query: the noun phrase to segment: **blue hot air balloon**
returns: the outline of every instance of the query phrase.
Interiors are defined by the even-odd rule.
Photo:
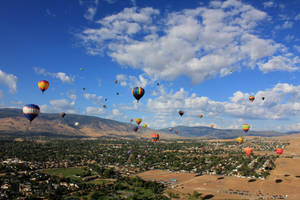
[[[31,124],[31,120],[32,121],[39,115],[40,111],[40,110],[39,106],[38,106],[34,104],[27,104],[29,105],[25,105],[23,108],[23,111],[24,115],[30,122]]]

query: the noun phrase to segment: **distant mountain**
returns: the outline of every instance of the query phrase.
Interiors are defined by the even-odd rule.
[[[7,135],[15,137],[24,136],[37,136],[41,135],[45,136],[62,137],[116,137],[139,138],[151,138],[151,134],[158,131],[147,128],[140,127],[137,133],[133,131],[134,124],[126,123],[113,120],[90,116],[71,114],[67,114],[63,119],[59,113],[42,113],[35,119],[31,123],[25,118],[21,109],[2,108],[4,109],[0,109],[0,135],[5,136]],[[165,138],[178,138],[178,136],[172,135],[162,132],[161,135]],[[75,122],[79,122],[79,126],[75,126]]]
[[[219,129],[201,126],[194,127],[181,126],[177,126],[175,127],[171,127],[174,129],[170,133],[169,128],[161,129],[159,130],[163,132],[167,132],[170,134],[174,134],[176,130],[178,131],[178,135],[184,137],[202,137],[211,139],[212,138],[229,139],[245,135],[252,136],[273,137],[290,134],[291,133],[283,133],[271,131],[249,131],[245,134],[242,130],[234,129]]]

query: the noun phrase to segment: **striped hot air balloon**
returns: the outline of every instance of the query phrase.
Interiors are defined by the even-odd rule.
[[[30,123],[39,115],[40,111],[40,110],[39,106],[38,106],[34,104],[27,104],[29,105],[25,105],[23,108],[23,111],[24,115],[30,122]]]
[[[244,151],[248,157],[249,156],[252,154],[253,150],[253,149],[249,147],[245,147],[247,148],[244,148]]]
[[[137,118],[136,120],[136,124],[139,125],[141,125],[139,124],[143,121],[142,120],[141,118]]]
[[[152,134],[152,140],[153,142],[157,142],[159,139],[159,134],[155,133],[156,134]]]
[[[40,81],[38,82],[38,86],[42,92],[43,93],[47,90],[49,86],[49,82],[45,80]]]
[[[252,103],[255,99],[255,97],[254,96],[250,96],[249,99]]]
[[[242,127],[242,129],[245,133],[249,131],[250,127],[250,125],[248,124],[243,124]]]
[[[137,102],[139,102],[139,101],[143,96],[145,92],[143,88],[141,87],[136,87],[132,89],[132,93],[135,98],[136,98]]]

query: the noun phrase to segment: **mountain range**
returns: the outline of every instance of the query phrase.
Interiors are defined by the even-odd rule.
[[[72,114],[67,114],[63,119],[59,113],[42,113],[30,124],[28,120],[25,118],[21,109],[9,108],[2,108],[0,111],[0,134],[2,137],[9,136],[14,137],[35,136],[70,137],[88,138],[91,137],[115,137],[138,138],[151,138],[151,134],[155,132],[159,133],[162,138],[170,139],[187,138],[218,138],[222,139],[233,138],[246,134],[241,130],[233,129],[219,129],[201,126],[195,127],[180,126],[174,127],[172,132],[168,128],[157,130],[140,127],[137,132],[132,131],[136,124],[133,124],[91,116]],[[271,131],[249,131],[247,135],[268,137],[285,135],[290,133],[283,133]],[[75,126],[75,122],[78,122],[79,126]],[[177,129],[178,135],[174,133]]]

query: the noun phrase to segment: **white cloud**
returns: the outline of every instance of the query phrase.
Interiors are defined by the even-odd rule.
[[[169,13],[166,18],[159,19],[159,10],[148,7],[140,9],[135,7],[131,8],[126,8],[119,13],[109,16],[97,21],[99,28],[90,28],[83,30],[79,36],[87,50],[87,52],[93,55],[101,55],[105,52],[121,65],[143,70],[150,77],[156,79],[163,78],[167,80],[174,80],[177,76],[185,75],[191,78],[195,84],[210,78],[229,75],[228,70],[232,68],[250,67],[252,68],[256,67],[258,62],[263,63],[269,63],[269,57],[282,54],[283,49],[287,49],[283,45],[265,37],[260,37],[256,25],[269,22],[267,14],[249,5],[237,0],[228,0],[226,1],[214,1],[209,7],[201,7],[174,12]],[[284,25],[285,29],[292,26],[292,22],[288,21]],[[281,68],[282,71],[287,68]]]
[[[297,15],[296,15],[294,19],[296,20],[300,20],[300,13]]]
[[[85,99],[93,101],[93,103],[97,105],[101,105],[102,103],[102,98],[103,98],[102,96],[98,96],[95,94],[84,93],[83,95]]]
[[[80,0],[79,3],[82,6],[86,7],[86,11],[84,15],[84,18],[91,21],[93,20],[95,15],[96,15],[97,11],[97,7],[99,2],[99,0]]]
[[[103,108],[93,107],[87,107],[86,110],[86,114],[91,115],[101,115],[105,113],[104,109]]]
[[[250,119],[254,120],[270,120],[295,119],[300,113],[300,104],[298,101],[300,97],[300,85],[295,86],[287,83],[279,83],[272,88],[263,91],[259,91],[253,94],[256,98],[254,102],[249,102],[249,97],[251,94],[238,91],[233,94],[228,101],[216,101],[204,96],[198,96],[194,93],[190,95],[182,88],[178,91],[174,93],[173,92],[167,93],[154,99],[150,98],[147,103],[147,112],[153,113],[155,122],[151,122],[157,125],[157,121],[171,127],[171,123],[179,125],[194,125],[198,123],[205,124],[211,123],[215,121],[218,127],[226,127],[230,124],[221,123],[223,119],[237,119],[236,124],[242,123]],[[183,117],[179,117],[178,112],[180,110],[186,111]],[[205,115],[204,116],[199,123],[199,115],[201,114]],[[261,99],[265,96],[265,100]]]
[[[291,59],[286,56],[273,56],[268,62],[264,63],[260,63],[258,64],[261,71],[262,71],[265,73],[272,71],[294,71],[298,70],[298,66],[300,66],[300,59],[297,57],[293,57],[295,58]]]
[[[272,1],[266,1],[268,2],[264,2],[263,4],[265,8],[275,7],[277,5]]]
[[[11,93],[16,93],[17,91],[17,83],[18,79],[15,75],[11,74],[8,74],[4,72],[1,69],[0,71],[0,84],[2,84],[8,86]]]
[[[121,110],[115,109],[112,110],[112,115],[115,116],[121,116],[122,113],[119,111]]]
[[[70,76],[63,72],[59,72],[55,73],[48,72],[44,69],[42,68],[34,67],[35,74],[36,73],[40,75],[48,76],[59,79],[60,80],[64,83],[67,83],[72,84],[75,80],[74,76]]]
[[[130,88],[137,87],[143,87],[143,88],[147,86],[149,82],[153,83],[153,81],[151,81],[143,76],[144,75],[139,75],[138,78],[135,76],[127,75],[123,74],[119,74],[116,76],[116,80],[118,80],[121,86],[129,86]]]
[[[50,100],[50,105],[45,104],[40,106],[41,112],[52,113],[61,113],[59,112],[74,113],[72,114],[78,113],[78,112],[75,106],[76,106],[75,101],[70,102],[66,99],[60,99],[56,100]]]

